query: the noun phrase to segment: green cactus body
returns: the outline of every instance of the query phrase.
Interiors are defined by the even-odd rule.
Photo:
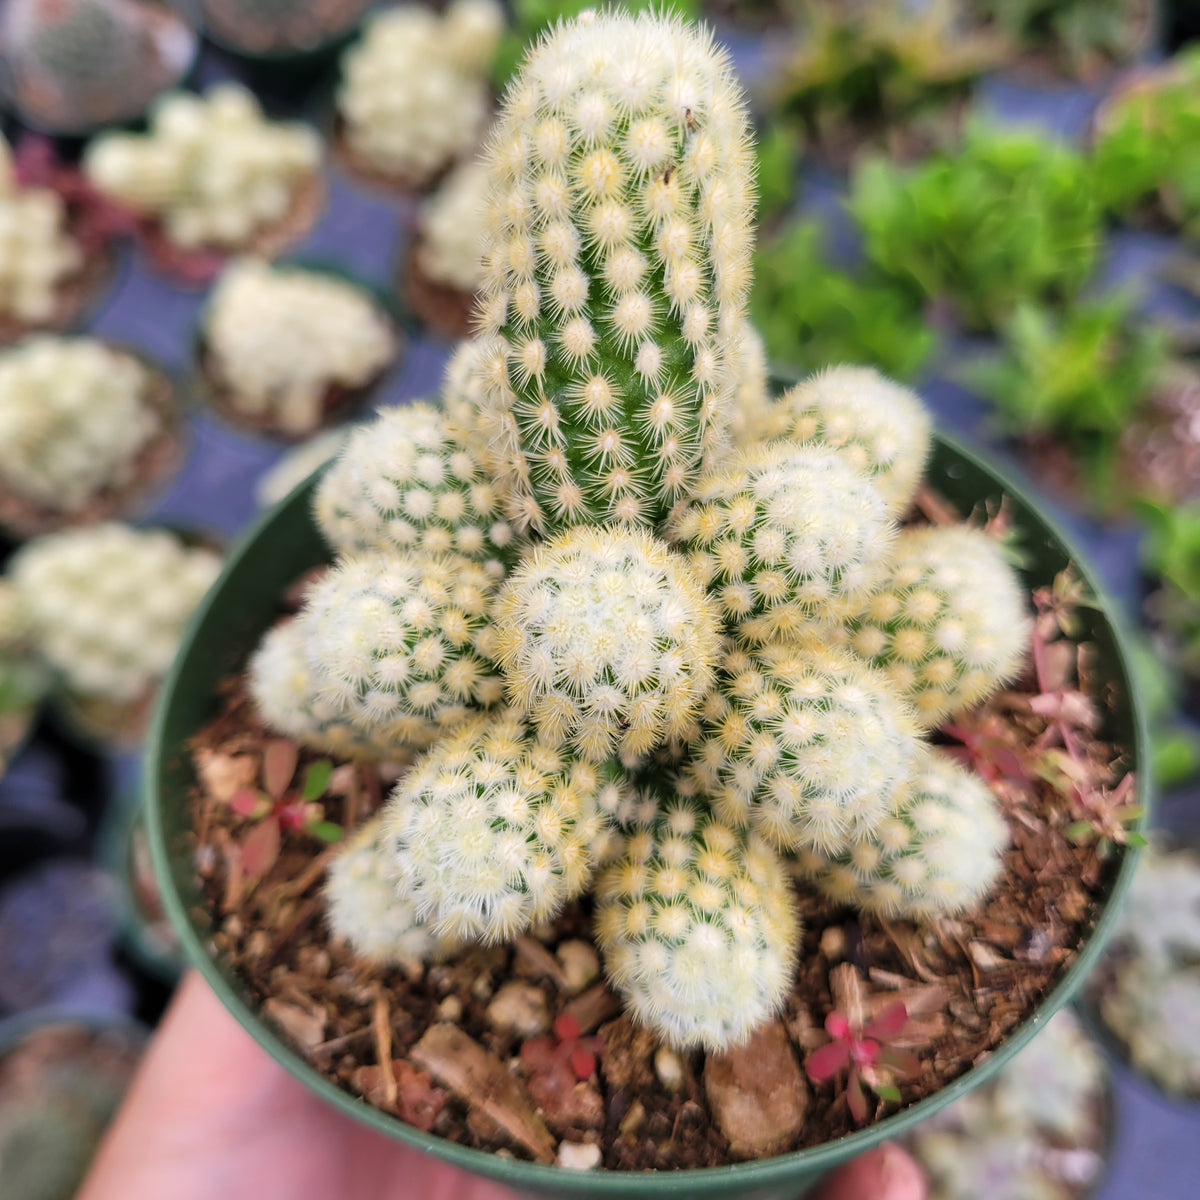
[[[885,673],[895,689],[912,703],[922,723],[932,727],[949,715],[976,704],[1017,673],[1025,656],[1030,628],[1023,591],[998,542],[983,531],[962,526],[908,529],[899,536],[885,582],[849,622],[850,644],[856,653]]]
[[[311,588],[298,620],[319,700],[331,703],[347,722],[371,739],[422,748],[467,718],[473,710],[500,700],[503,685],[494,665],[494,629],[490,622],[493,583],[481,565],[461,557],[392,552],[345,557]]]
[[[873,830],[887,817],[894,796],[910,775],[919,745],[913,716],[887,685],[886,680],[844,651],[823,646],[821,632],[814,631],[809,643],[776,643],[755,650],[733,649],[720,669],[718,687],[710,697],[686,774],[712,799],[715,815],[733,827],[750,827],[780,849],[812,847],[828,852]]]
[[[375,421],[355,429],[336,463],[324,474],[315,496],[314,509],[319,528],[333,547],[343,553],[368,550],[421,550],[431,554],[458,553],[485,564],[492,576],[502,576],[517,547],[512,525],[503,518],[499,494],[475,448],[454,432],[453,422],[430,405],[419,403],[382,411]]]
[[[334,936],[344,938],[360,956],[380,965],[409,961],[436,961],[459,947],[456,940],[439,938],[417,916],[413,905],[398,892],[393,879],[394,871],[379,814],[357,830],[337,854],[328,871],[324,894],[329,924]]]
[[[509,702],[526,713],[543,738],[555,744],[568,741],[583,758],[600,762],[615,753],[634,761],[664,741],[685,737],[711,683],[720,642],[719,619],[715,607],[691,575],[686,560],[643,530],[580,527],[565,531],[527,557],[501,592],[496,619],[496,653],[504,671]]]
[[[858,472],[869,477],[884,497],[889,513],[898,517],[908,507],[921,480],[930,447],[930,418],[916,393],[885,378],[871,367],[840,366],[816,373],[781,396],[756,431],[760,439],[782,437],[798,442],[815,441],[839,451]]]
[[[636,1017],[677,1048],[718,1051],[742,1042],[781,1006],[791,981],[801,931],[781,860],[761,838],[723,825],[698,799],[677,799],[650,805],[658,814],[651,822],[632,824],[626,832],[622,857],[601,871],[595,884],[597,941],[603,953],[608,977]]]
[[[495,942],[508,940],[530,926],[557,913],[565,902],[585,889],[593,874],[591,851],[602,825],[598,798],[611,773],[575,759],[565,750],[542,743],[518,714],[504,708],[494,714],[475,717],[424,754],[395,788],[385,809],[384,826],[398,886],[438,935]]]
[[[758,616],[765,620],[744,627],[743,634],[771,640],[831,611],[831,607],[866,598],[878,583],[895,531],[880,493],[833,449],[813,443],[779,442],[745,453],[733,466],[703,478],[693,492],[693,501],[672,517],[668,536],[687,552],[696,572],[719,602],[727,620],[736,624]]]
[[[805,849],[797,857],[798,868],[831,900],[884,916],[920,919],[959,912],[984,898],[1002,870],[1001,854],[1009,837],[995,798],[985,783],[940,752],[924,748],[896,796],[893,809],[867,836],[829,850]]]
[[[729,349],[739,334],[750,276],[754,192],[746,110],[729,61],[707,36],[672,17],[604,13],[559,26],[535,49],[508,92],[487,153],[491,179],[480,325],[491,342],[484,368],[487,422],[518,521],[544,533],[572,524],[618,521],[656,525],[691,487],[704,459],[720,452],[733,386]]]
[[[389,737],[389,729],[369,730],[361,728],[348,717],[343,706],[321,693],[317,674],[310,665],[303,624],[293,620],[273,627],[263,638],[247,666],[250,693],[260,717],[272,730],[316,750],[341,757],[373,761],[402,759],[408,751],[401,736]]]

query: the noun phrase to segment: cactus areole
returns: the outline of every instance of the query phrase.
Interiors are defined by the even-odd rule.
[[[705,1053],[710,1067],[763,1033],[788,1036],[778,1017],[807,978],[800,1004],[821,1007],[800,920],[818,896],[859,909],[862,922],[967,919],[1005,877],[1009,824],[991,777],[928,738],[1025,672],[1030,679],[1028,598],[1079,559],[1019,491],[965,450],[932,435],[913,393],[860,368],[838,367],[774,401],[744,322],[754,194],[745,103],[726,55],[706,33],[670,16],[590,12],[547,33],[510,84],[485,154],[489,180],[479,334],[456,354],[437,405],[390,412],[349,439],[338,461],[263,517],[208,598],[164,692],[150,746],[150,836],[167,906],[191,955],[254,1036],[312,1088],[355,1117],[469,1170],[545,1195],[793,1196],[835,1164],[929,1114],[1007,1060],[1077,985],[1112,923],[1104,901],[1123,890],[1133,855],[1117,855],[1092,900],[1100,914],[1071,965],[1046,978],[1042,1003],[997,1031],[985,1063],[868,1129],[771,1158],[719,1170],[581,1172],[552,1167],[554,1140],[537,1116],[521,1163],[430,1136],[343,1091],[263,1024],[253,989],[193,923],[213,895],[194,875],[190,805],[213,799],[211,760],[196,774],[185,743],[236,720],[334,757],[388,763],[378,817],[352,837],[322,884],[329,951],[371,972],[531,944],[579,898],[601,968],[633,1027],[661,1048],[654,1066],[669,1092],[681,1052]],[[1103,680],[1128,699],[1107,718],[1122,774],[1143,766],[1143,735],[1118,635],[1100,598],[1086,624]],[[953,513],[995,512],[1001,503],[1029,556],[1020,578],[986,531],[955,525]],[[428,1041],[471,1043],[443,1002],[412,1060],[437,1060]],[[285,590],[333,557],[286,624],[276,622]],[[555,1073],[522,1055],[531,1094]],[[513,1010],[511,991],[488,1006],[488,1023]],[[217,687],[238,671],[241,700]],[[920,535],[914,510],[942,518]],[[916,494],[924,476],[944,503]]]

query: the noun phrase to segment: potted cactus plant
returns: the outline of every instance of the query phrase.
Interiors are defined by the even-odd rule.
[[[9,562],[5,571],[31,631],[29,638],[37,659],[51,676],[56,707],[76,730],[93,739],[135,746],[144,730],[159,679],[172,659],[184,622],[218,572],[221,558],[208,547],[187,544],[183,537],[166,529],[140,529],[113,521],[45,535],[26,544]]]
[[[237,427],[292,441],[302,440],[361,406],[400,356],[403,342],[392,312],[375,290],[335,269],[290,263],[274,266],[256,258],[234,260],[220,275],[200,318],[195,339],[195,373],[203,396],[220,416]]]
[[[85,175],[99,193],[127,209],[135,219],[143,244],[154,263],[184,281],[204,283],[217,273],[226,256],[243,252],[271,258],[306,234],[318,218],[323,203],[322,146],[317,132],[302,122],[276,122],[265,117],[253,93],[235,83],[215,83],[201,96],[177,91],[161,98],[152,109],[147,133],[110,132],[89,143],[84,158]]]
[[[1130,867],[1144,800],[1141,723],[1113,619],[1068,545],[1016,486],[931,429],[918,397],[866,368],[831,369],[774,398],[745,323],[754,202],[747,113],[729,62],[707,34],[670,16],[600,13],[560,26],[535,49],[512,83],[489,147],[488,233],[478,330],[446,371],[440,404],[390,410],[352,434],[337,461],[263,517],[199,611],[157,709],[147,771],[149,833],[166,904],[187,951],[245,1026],[308,1085],[347,1113],[460,1166],[542,1195],[796,1195],[832,1166],[938,1109],[1010,1058],[1073,990],[1103,941]],[[918,1029],[914,974],[936,977],[933,1019]],[[1027,556],[1021,574],[1008,564],[1006,536]]]
[[[442,15],[416,4],[404,4],[374,14],[365,22],[361,36],[343,53],[335,103],[333,146],[340,161],[354,177],[390,191],[405,191],[427,187],[459,159],[474,154],[492,104],[486,77],[503,28],[504,12],[495,0],[453,0]]]
[[[38,335],[11,349],[0,351],[0,527],[12,537],[25,538],[73,524],[83,524],[132,512],[155,486],[164,483],[182,458],[182,426],[173,385],[164,371],[138,352],[94,338]]]
[[[5,98],[27,126],[56,135],[85,136],[104,126],[135,120],[160,93],[181,83],[193,64],[199,39],[168,0],[10,0],[0,22]]]
[[[199,0],[206,36],[216,44],[239,56],[258,61],[292,65],[324,60],[331,49],[338,47],[353,31],[371,0],[267,0]]]

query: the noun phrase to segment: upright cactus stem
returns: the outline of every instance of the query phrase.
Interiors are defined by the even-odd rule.
[[[559,25],[538,45],[511,86],[489,145],[488,243],[479,319],[490,348],[484,371],[488,425],[521,522],[545,534],[571,524],[617,521],[657,525],[694,484],[702,462],[722,445],[735,378],[729,355],[740,334],[750,276],[754,201],[753,162],[745,104],[727,56],[707,34],[673,17],[609,11]]]

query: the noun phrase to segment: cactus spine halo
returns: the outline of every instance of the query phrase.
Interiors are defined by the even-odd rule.
[[[474,448],[453,431],[453,422],[429,404],[418,403],[380,411],[375,420],[354,430],[340,456],[320,481],[314,500],[316,522],[329,543],[342,553],[363,550],[420,550],[434,554],[457,553],[487,564],[491,573],[500,576],[513,551],[515,538],[511,525],[503,518],[498,492]]]
[[[993,794],[984,781],[936,750],[923,747],[918,764],[896,800],[893,812],[866,837],[829,853],[806,849],[797,856],[798,867],[830,900],[889,917],[920,919],[960,912],[985,897],[1002,870],[1001,854],[1008,842],[1008,831]]]
[[[898,516],[907,508],[920,482],[930,448],[930,417],[914,391],[890,380],[871,367],[837,366],[814,374],[779,398],[758,432],[761,437],[781,436],[797,441],[813,440],[839,450],[857,470],[870,477],[885,499],[889,512]]]
[[[883,678],[842,649],[824,647],[815,638],[811,645],[777,643],[754,650],[732,649],[721,668],[718,686],[710,698],[687,775],[713,802],[715,815],[732,826],[751,827],[779,848],[815,847],[831,852],[851,838],[864,836],[887,816],[893,796],[909,777],[919,744],[914,719]]]
[[[590,883],[593,869],[590,849],[601,829],[599,795],[608,778],[601,768],[576,760],[563,748],[550,747],[510,708],[472,718],[422,756],[395,788],[384,811],[384,835],[388,840],[397,885],[437,934],[496,942],[508,940],[537,922],[551,917]]]
[[[496,647],[510,703],[526,713],[543,738],[554,743],[569,741],[581,756],[597,762],[615,753],[634,760],[665,740],[685,736],[712,681],[720,640],[718,612],[692,576],[686,560],[642,529],[578,527],[565,531],[527,557],[502,590],[496,614]]]
[[[409,961],[425,962],[438,959],[458,948],[457,941],[437,937],[427,925],[417,917],[414,907],[397,889],[393,881],[394,872],[381,816],[377,815],[360,828],[338,852],[329,869],[324,892],[329,925],[334,935],[345,939],[357,953],[375,963],[386,964]]]
[[[489,343],[485,421],[514,498],[514,516],[544,534],[572,524],[622,522],[656,525],[693,484],[703,458],[721,446],[734,384],[729,350],[739,335],[752,266],[753,161],[744,99],[728,58],[708,34],[672,16],[607,11],[557,26],[534,48],[508,92],[486,154],[490,173],[485,270],[478,320]]]
[[[1030,624],[1020,581],[1004,557],[1000,543],[983,531],[964,526],[915,528],[900,533],[885,581],[850,622],[851,644],[857,654],[885,672],[894,687],[914,705],[922,724],[932,727],[949,715],[980,702],[1019,671],[1029,640]]]
[[[602,870],[596,881],[596,934],[611,982],[637,1016],[677,1048],[719,1050],[742,1042],[780,1007],[792,978],[800,932],[793,901],[781,860],[759,836],[723,825],[699,800],[682,798],[660,804],[655,819],[629,827],[622,858]]]
[[[876,587],[895,533],[880,493],[834,450],[816,443],[779,442],[744,453],[732,466],[702,479],[694,491],[692,502],[674,515],[669,526],[669,538],[689,553],[693,566],[732,623],[763,615],[759,625],[767,639],[787,633],[810,616],[821,616],[833,606],[865,599]]]
[[[489,622],[493,583],[483,567],[463,557],[394,552],[344,557],[311,588],[299,619],[319,701],[332,703],[351,725],[372,736],[420,748],[468,717],[473,709],[499,701],[502,689],[492,661],[493,628]]]

